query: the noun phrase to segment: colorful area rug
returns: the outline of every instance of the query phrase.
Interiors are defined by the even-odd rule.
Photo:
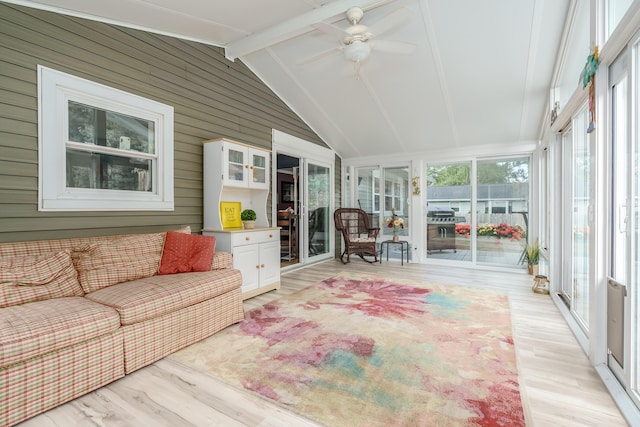
[[[390,280],[359,274],[343,273],[247,313],[246,320],[171,356],[173,360],[206,372],[227,383],[259,394],[313,421],[330,426],[525,426],[519,389],[509,307],[506,295],[464,287],[421,283],[404,279]]]

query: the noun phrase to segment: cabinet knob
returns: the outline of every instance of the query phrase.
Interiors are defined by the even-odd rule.
[[[256,269],[259,269],[260,267],[260,265],[256,265]]]
[[[261,264],[260,268],[264,268],[266,266],[263,264]]]
[[[249,241],[250,239],[250,237],[248,236],[244,238],[246,239],[244,240]]]
[[[272,238],[274,236],[271,234],[269,234],[269,238]]]
[[[245,165],[245,169],[246,167],[248,170],[249,166],[250,165]]]

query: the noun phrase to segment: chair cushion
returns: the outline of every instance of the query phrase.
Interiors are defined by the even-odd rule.
[[[90,301],[83,297],[65,297],[27,303],[22,305],[7,307],[0,310],[0,367],[2,367],[82,342],[117,330],[120,326],[120,320],[117,312],[111,308]]]
[[[166,235],[158,274],[167,274],[210,271],[212,266],[212,261],[216,242],[214,236],[192,235],[169,231]]]
[[[230,291],[241,286],[242,278],[240,271],[235,269],[227,269],[204,272],[197,272],[181,273],[170,275],[158,275],[124,283],[102,289],[85,296],[93,301],[112,307],[119,312],[121,324],[126,325],[137,323],[188,307]]]
[[[377,240],[373,237],[353,237],[355,238],[351,238],[350,241],[356,243],[361,243],[374,242]]]
[[[0,308],[36,301],[54,298],[72,296],[80,296],[85,295],[77,279],[77,274],[72,261],[69,250],[33,255],[5,257],[0,258]]]

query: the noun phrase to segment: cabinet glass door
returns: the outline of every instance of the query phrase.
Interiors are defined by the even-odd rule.
[[[269,164],[269,153],[265,153],[264,151],[250,150],[249,152],[250,162],[250,166],[252,173],[251,180],[248,185],[253,188],[268,189],[269,182],[268,178]]]
[[[231,182],[241,183],[246,180],[245,173],[245,156],[246,150],[240,150],[230,146],[228,150],[227,165],[227,179]]]

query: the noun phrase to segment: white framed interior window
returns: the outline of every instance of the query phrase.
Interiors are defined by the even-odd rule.
[[[39,211],[169,210],[174,210],[173,125],[173,107],[129,93],[38,65],[39,163]]]

